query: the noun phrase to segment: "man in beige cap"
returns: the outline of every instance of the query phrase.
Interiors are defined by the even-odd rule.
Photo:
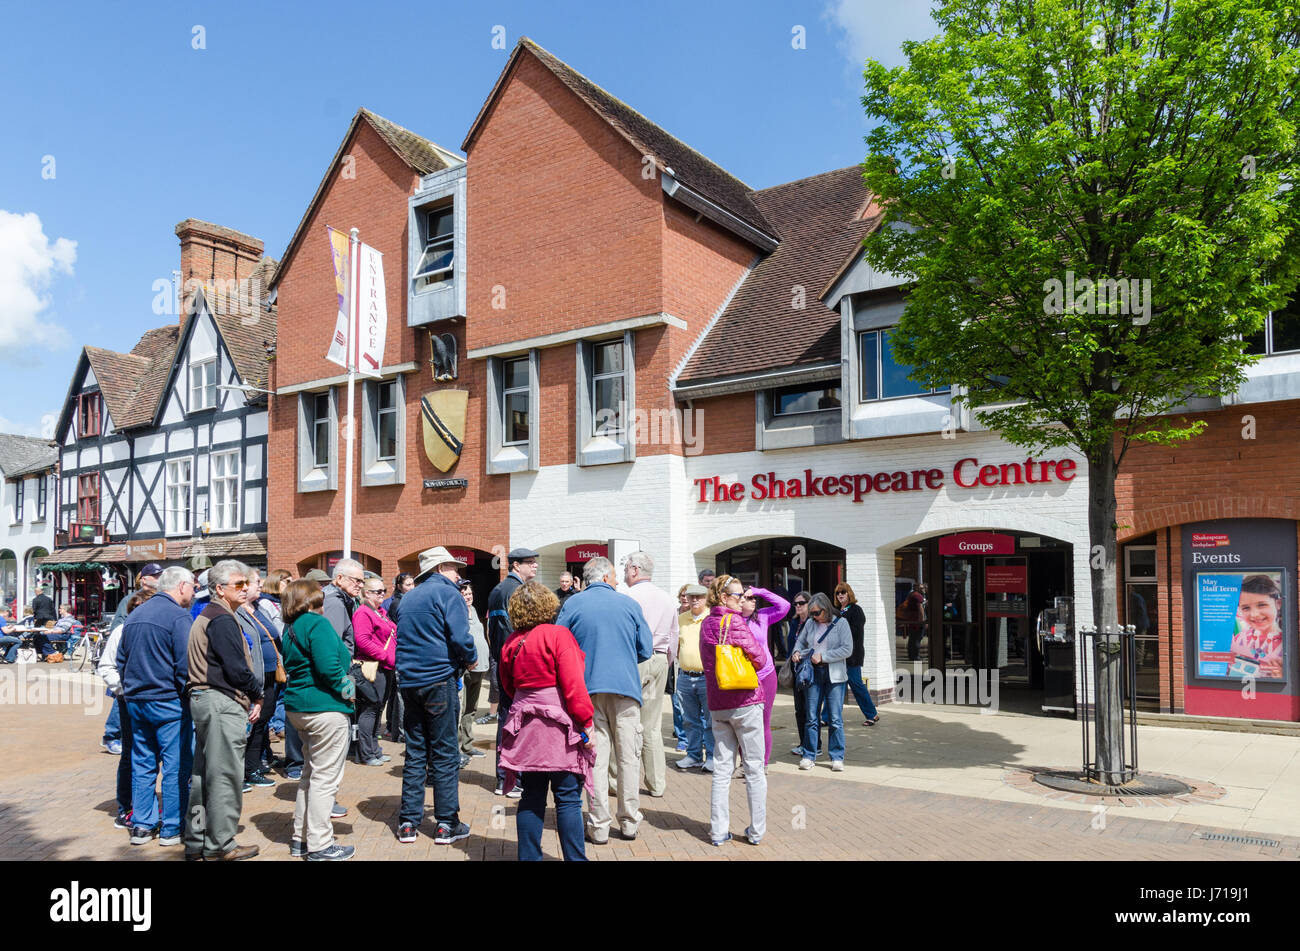
[[[459,705],[457,683],[461,671],[475,664],[477,653],[469,625],[468,607],[459,590],[459,571],[466,563],[439,546],[421,553],[417,586],[403,597],[397,632],[396,669],[404,706],[403,726],[407,739],[398,830],[398,842],[415,843],[424,814],[426,780],[432,777],[434,790],[435,844],[450,844],[469,835],[469,826],[458,819],[458,789],[460,757],[457,739]]]

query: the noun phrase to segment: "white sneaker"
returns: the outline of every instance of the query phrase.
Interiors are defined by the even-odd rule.
[[[805,757],[800,760],[799,767],[800,770],[810,770],[813,766],[813,759]]]
[[[707,772],[712,773],[714,770],[715,758],[709,758],[703,763],[702,769]]]
[[[704,765],[701,761],[689,755],[677,761],[673,764],[679,769],[686,770],[699,767]]]
[[[837,772],[842,772],[844,769],[844,764],[842,760],[833,760],[831,764],[831,770]]]

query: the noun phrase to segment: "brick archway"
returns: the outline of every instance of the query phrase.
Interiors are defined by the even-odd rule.
[[[1117,533],[1117,542],[1123,543],[1161,528],[1193,522],[1238,518],[1268,518],[1300,521],[1300,498],[1229,497],[1225,498],[1212,498],[1194,502],[1185,502],[1160,506],[1134,513],[1130,524],[1122,525]]]

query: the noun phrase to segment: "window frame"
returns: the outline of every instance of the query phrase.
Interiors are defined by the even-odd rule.
[[[309,424],[311,436],[310,444],[312,469],[319,470],[329,468],[332,454],[331,393],[327,392],[311,394],[311,411]],[[321,400],[324,400],[325,414],[320,416]],[[322,441],[325,449],[325,460],[321,460]],[[322,440],[322,425],[324,429],[324,439]]]
[[[772,388],[766,391],[768,402],[768,414],[771,419],[789,419],[816,413],[824,413],[842,411],[844,407],[843,388],[839,381],[826,380],[805,384],[795,384]],[[839,403],[832,407],[815,407],[810,409],[782,412],[778,411],[778,394],[787,391],[800,390],[807,393],[824,390],[832,389],[839,392]],[[833,383],[833,386],[826,385]]]
[[[1300,291],[1278,311],[1269,311],[1261,328],[1263,336],[1263,349],[1257,352],[1247,348],[1246,353],[1263,358],[1266,357],[1288,355],[1300,353],[1300,347],[1284,350],[1276,350],[1274,346],[1274,316],[1280,313],[1287,314],[1293,319],[1300,321]],[[1243,338],[1248,344],[1250,338]]]
[[[398,374],[381,379],[364,381],[362,392],[361,459],[361,486],[376,486],[404,484],[406,480],[406,457],[408,450],[407,419],[407,394],[404,374]],[[379,450],[382,417],[389,414],[393,416],[394,454],[388,457],[380,457]],[[393,404],[390,409],[380,410],[380,398],[382,387],[393,386]]]
[[[489,357],[487,361],[487,375],[490,406],[487,414],[487,437],[485,471],[490,475],[539,470],[539,440],[538,409],[540,405],[539,367],[540,351],[533,349],[517,353]],[[527,395],[529,411],[528,438],[526,442],[520,441],[505,444],[505,364],[509,361],[523,358],[527,361]],[[510,393],[518,393],[524,390],[524,386],[510,387]]]
[[[166,461],[164,508],[164,531],[167,536],[188,536],[193,534],[194,518],[194,461],[192,457],[181,457]],[[182,512],[179,506],[173,504],[173,496],[182,486],[186,491],[184,518],[184,528],[175,524]],[[185,466],[188,471],[188,479],[184,481],[173,477],[173,467]]]
[[[1158,553],[1157,546],[1153,544],[1145,545],[1128,545],[1124,547],[1124,583],[1158,583]],[[1133,570],[1131,554],[1138,551],[1152,553],[1153,563],[1150,576],[1137,574]]]
[[[576,354],[577,424],[575,428],[577,466],[587,466],[632,462],[635,458],[638,432],[635,423],[636,389],[635,331],[626,329],[617,337],[604,336],[577,341]],[[597,348],[617,343],[622,347],[623,400],[625,408],[621,429],[597,431],[596,418],[599,411],[595,403],[597,376],[595,371]],[[600,379],[613,379],[618,373],[600,374]]]
[[[47,475],[42,474],[37,478],[36,515],[34,521],[39,522],[43,522],[47,519],[49,479]]]
[[[622,340],[601,340],[592,342],[592,357],[590,377],[591,385],[590,395],[592,410],[590,435],[594,437],[601,436],[612,439],[627,435],[627,405],[628,373]],[[600,429],[599,417],[606,407],[599,406],[597,397],[600,381],[615,379],[620,380],[623,397],[621,404],[622,413],[616,414],[617,428]],[[598,352],[604,348],[617,348],[623,366],[618,370],[601,373],[597,369]]]
[[[240,519],[242,512],[241,497],[243,474],[242,449],[235,449],[209,453],[208,489],[208,519],[212,533],[238,532],[240,528]],[[216,499],[216,486],[219,481],[229,487],[233,479],[234,485],[230,490],[229,501],[224,504],[231,514],[230,524],[223,523],[217,516],[219,504]],[[227,471],[220,476],[216,475],[216,463],[218,459],[230,459],[234,460],[233,472]]]
[[[15,483],[15,496],[13,520],[13,524],[18,525],[22,524],[24,520],[25,494],[26,495],[25,489],[26,477],[19,477]]]
[[[897,325],[855,331],[858,384],[857,403],[862,404],[881,403],[896,400],[930,397],[952,393],[950,387],[931,389],[890,396],[884,395],[884,376],[883,355],[886,335],[897,329]],[[865,397],[865,379],[864,375],[866,364],[863,358],[863,350],[864,338],[872,334],[876,337],[875,352],[875,378],[878,395],[870,398]],[[896,366],[903,366],[895,361]]]
[[[297,492],[335,491],[338,487],[338,443],[339,439],[338,400],[335,387],[297,393],[298,423],[297,450]],[[321,436],[319,431],[322,424],[326,430],[326,461],[324,465],[317,465],[317,454]],[[317,400],[325,397],[326,417],[320,419],[316,414]]]
[[[534,428],[534,403],[531,390],[530,356],[526,355],[501,358],[501,398],[499,404],[502,446],[507,447],[527,446],[531,441]],[[509,397],[521,393],[527,398],[526,427],[527,433],[523,439],[509,440],[507,436],[511,430],[507,414]],[[525,381],[523,385],[511,387],[506,385],[508,365],[523,363],[525,370]]]
[[[100,517],[101,495],[101,483],[100,472],[80,473],[77,477],[77,523],[82,524],[101,525]],[[93,485],[94,490],[93,494],[83,491],[87,485]],[[89,502],[93,502],[93,515],[87,515]]]
[[[416,292],[451,283],[455,277],[455,266],[457,254],[455,197],[452,196],[421,207],[420,211],[423,227],[421,234],[423,246],[412,272],[412,279]],[[445,266],[423,271],[420,266],[427,256],[448,250],[452,253]],[[444,236],[437,236],[434,231],[434,219],[445,216],[450,220],[451,230]]]
[[[79,394],[78,401],[78,438],[88,438],[102,435],[101,392],[96,390]]]
[[[218,389],[219,381],[217,357],[213,357],[189,364],[189,412],[192,413],[215,409],[219,401]],[[195,373],[210,376],[210,380],[200,379],[196,385]],[[209,395],[212,400],[208,402]]]

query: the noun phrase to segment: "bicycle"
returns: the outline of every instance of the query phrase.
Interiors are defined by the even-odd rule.
[[[93,626],[86,629],[68,660],[77,660],[76,671],[82,672],[88,669],[92,672],[96,670],[104,648],[105,635],[98,627]]]

